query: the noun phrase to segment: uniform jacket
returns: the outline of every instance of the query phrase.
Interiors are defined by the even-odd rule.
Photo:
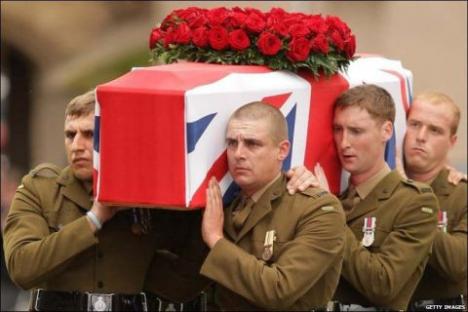
[[[438,207],[436,199],[430,187],[410,180],[403,179],[396,171],[392,171],[380,181],[370,194],[357,204],[347,218],[346,239],[342,275],[334,298],[343,303],[353,303],[365,306],[373,306],[404,310],[422,275],[429,256],[430,249],[436,232]],[[363,236],[364,217],[376,217],[375,239],[371,246],[365,248],[361,243]],[[346,191],[342,197],[346,198]]]
[[[92,207],[92,200],[82,185],[74,176],[72,170],[68,167],[61,171],[47,165],[41,165],[24,177],[16,192],[7,218],[4,236],[5,257],[9,273],[15,283],[24,289],[39,288],[50,290],[129,293],[129,294],[141,292],[146,273],[155,253],[158,236],[154,231],[145,235],[132,234],[130,210],[119,212],[103,226],[103,228],[94,235],[84,214]]]
[[[446,232],[439,228],[435,237],[431,256],[423,277],[413,297],[413,300],[428,299],[452,298],[458,295],[463,294],[466,298],[467,292],[467,180],[462,181],[456,186],[448,182],[447,178],[448,174],[448,170],[444,169],[438,175],[431,185],[432,188],[437,197],[441,211],[446,211],[448,220]]]
[[[233,208],[238,205],[239,197],[226,209],[224,229],[226,238],[219,240],[208,254],[200,272],[217,283],[215,291],[217,304],[224,310],[257,310],[261,309],[298,310],[309,310],[315,307],[325,307],[336,287],[341,269],[345,222],[344,213],[338,200],[326,191],[310,188],[303,192],[291,195],[286,192],[286,180],[283,175],[267,190],[253,207],[251,213],[238,234],[234,230],[231,217]],[[276,239],[273,245],[273,256],[268,260],[262,260],[266,232],[276,230]]]

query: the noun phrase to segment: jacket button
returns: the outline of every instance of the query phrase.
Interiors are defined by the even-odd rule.
[[[100,288],[103,288],[103,282],[102,281],[98,281],[97,285],[99,289]]]

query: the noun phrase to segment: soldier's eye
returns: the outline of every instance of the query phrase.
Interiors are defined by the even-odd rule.
[[[70,131],[66,131],[65,134],[65,138],[71,140],[73,140],[76,134],[76,132]]]

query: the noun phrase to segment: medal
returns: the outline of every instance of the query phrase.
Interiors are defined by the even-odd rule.
[[[276,239],[276,232],[275,230],[271,230],[266,232],[264,244],[264,250],[262,254],[262,258],[265,262],[266,261],[270,260],[273,254],[273,244]]]
[[[372,245],[375,239],[376,218],[377,217],[365,217],[364,219],[364,223],[363,228],[362,230],[364,234],[361,243],[364,247],[368,247]]]
[[[442,230],[443,232],[447,232],[447,213],[448,212],[439,210],[438,215],[438,228]]]

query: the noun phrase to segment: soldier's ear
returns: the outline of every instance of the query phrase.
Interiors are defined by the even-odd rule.
[[[288,155],[290,150],[290,143],[288,140],[284,140],[280,142],[278,146],[279,148],[278,160],[282,161],[287,158]]]
[[[383,122],[381,128],[382,139],[385,143],[386,142],[391,139],[391,138],[393,134],[393,124],[391,121],[387,120]]]

